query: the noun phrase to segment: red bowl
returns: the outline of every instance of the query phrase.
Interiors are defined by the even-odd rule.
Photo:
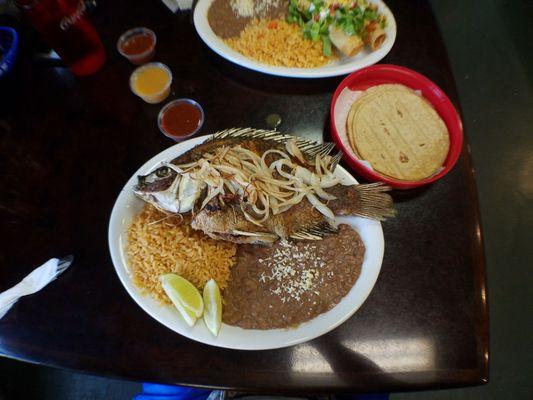
[[[343,151],[346,162],[360,175],[370,181],[382,181],[395,188],[402,189],[410,189],[431,183],[441,178],[449,172],[457,161],[461,151],[463,139],[463,131],[461,119],[454,106],[444,92],[434,83],[424,76],[410,69],[394,65],[374,65],[357,71],[347,76],[336,89],[330,107],[332,138]],[[343,144],[336,128],[334,110],[339,96],[343,89],[347,87],[351,90],[365,90],[373,86],[386,83],[398,83],[419,91],[434,107],[447,126],[450,139],[450,148],[442,169],[434,175],[419,181],[404,181],[384,176],[370,169],[358,159],[351,149]]]

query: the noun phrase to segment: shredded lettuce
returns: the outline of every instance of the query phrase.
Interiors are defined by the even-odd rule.
[[[356,35],[362,37],[366,34],[365,27],[367,22],[378,22],[382,28],[386,26],[386,21],[384,16],[380,15],[376,6],[370,5],[365,1],[359,1],[355,0],[349,5],[326,5],[325,0],[290,0],[289,5],[287,19],[288,23],[297,23],[302,29],[304,37],[313,41],[323,40],[323,54],[329,58],[332,54],[332,45],[329,36],[329,30],[330,26],[340,27],[346,34],[351,36]]]
[[[327,57],[331,57],[332,53],[332,46],[329,34],[322,37],[323,45],[323,54]]]
[[[365,26],[365,20],[364,13],[359,7],[355,7],[351,9],[343,7],[337,10],[336,13],[335,25],[341,28],[346,34],[351,36],[356,35],[361,36]]]

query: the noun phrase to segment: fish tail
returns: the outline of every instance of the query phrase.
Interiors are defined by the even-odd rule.
[[[387,185],[380,182],[376,183],[356,185],[348,187],[347,195],[341,206],[333,210],[336,215],[354,215],[377,220],[382,221],[388,218],[396,215],[392,198],[387,192],[392,189]]]

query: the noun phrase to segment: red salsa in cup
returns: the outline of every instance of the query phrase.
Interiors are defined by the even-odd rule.
[[[197,132],[203,124],[204,116],[201,106],[193,100],[185,99],[178,99],[167,104],[161,111],[158,119],[159,127],[163,134],[173,139],[178,140],[191,136]]]
[[[131,37],[121,44],[121,48],[124,54],[129,55],[138,55],[143,53],[149,50],[153,47],[154,43],[153,37],[148,34],[140,34]]]
[[[154,57],[155,53],[156,40],[157,40],[155,33],[151,30],[143,27],[134,28],[127,31],[122,34],[117,43],[117,48],[120,54],[129,60],[132,64],[140,65],[149,61]]]

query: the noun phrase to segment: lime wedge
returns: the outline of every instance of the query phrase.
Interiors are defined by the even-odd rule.
[[[204,306],[202,298],[199,292],[193,284],[184,278],[175,274],[166,274],[161,276],[161,280],[162,286],[165,291],[189,326],[193,326],[198,318],[202,316]]]
[[[205,284],[203,292],[203,298],[205,306],[203,318],[206,325],[213,335],[217,336],[221,327],[222,319],[222,302],[219,288],[215,280],[211,279]]]

